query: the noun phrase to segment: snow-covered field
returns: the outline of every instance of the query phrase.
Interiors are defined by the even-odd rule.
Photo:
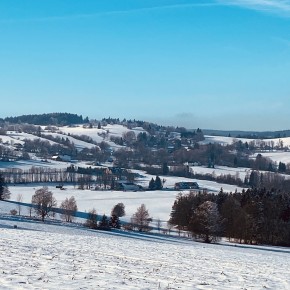
[[[48,185],[49,190],[52,191],[59,205],[66,197],[74,196],[77,202],[78,208],[81,211],[88,211],[94,208],[96,209],[98,214],[105,214],[109,215],[113,206],[120,202],[124,203],[126,211],[126,216],[124,217],[127,221],[134,214],[139,206],[144,203],[150,214],[155,219],[159,219],[166,221],[169,219],[172,206],[179,192],[180,191],[168,190],[131,192],[118,191],[86,190],[81,190],[71,185],[65,186],[65,190],[58,189],[53,185]],[[224,192],[234,192],[236,189],[240,191],[243,189],[234,185],[220,184],[215,182],[203,180],[194,180],[180,177],[168,176],[160,176],[162,180],[165,179],[164,187],[168,187],[173,188],[176,182],[187,181],[197,181],[201,188],[207,188],[209,191],[218,192],[222,186]],[[43,184],[32,184],[28,185],[22,185],[8,186],[11,193],[11,200],[16,201],[18,193],[23,196],[23,202],[31,203],[31,198],[35,191],[43,186]],[[143,176],[136,181],[142,186],[147,187],[152,177],[155,178],[155,176],[146,174],[142,171],[135,171]],[[188,191],[184,191],[186,194]]]
[[[250,168],[236,167],[219,166],[215,166],[215,168],[210,168],[203,166],[191,166],[191,168],[192,172],[200,174],[213,174],[217,176],[223,175],[227,175],[229,174],[233,176],[239,177],[240,179],[244,180],[245,176],[250,174],[251,173],[251,169]]]
[[[9,131],[8,130],[7,135],[2,135],[1,137],[3,141],[3,142],[8,141],[13,143],[17,143],[24,144],[24,140],[26,139],[31,140],[39,139],[43,141],[47,141],[51,144],[57,144],[57,143],[31,134],[22,132],[23,133],[18,133],[13,131]]]
[[[138,127],[131,130],[124,126],[115,124],[116,125],[108,125],[102,128],[103,129],[93,128],[83,128],[83,126],[68,127],[68,126],[58,128],[60,129],[58,130],[66,134],[81,135],[86,135],[90,137],[95,141],[99,143],[103,141],[105,141],[113,148],[121,148],[122,146],[116,144],[110,141],[110,136],[117,137],[122,137],[124,133],[131,131],[135,132],[136,137],[140,132],[144,132],[144,129]]]
[[[101,142],[102,140],[99,134],[105,133],[109,135],[109,136],[122,137],[123,134],[129,131],[133,131],[136,135],[141,132],[142,132],[146,131],[142,128],[137,127],[131,130],[126,127],[122,125],[115,124],[113,125],[108,125],[101,128],[103,129],[93,128],[83,128],[83,126],[67,127],[69,126],[61,127],[59,129],[60,131],[65,133],[68,134],[68,133],[78,135],[86,135],[98,142]]]
[[[274,151],[272,152],[260,152],[260,154],[264,157],[270,158],[273,162],[278,162],[276,163],[282,162],[286,164],[290,163],[290,152],[286,151],[287,152],[281,151]],[[254,158],[256,157],[258,153],[257,153],[253,156]]]
[[[290,146],[290,137],[281,138],[269,139],[254,139],[238,138],[219,136],[215,136],[205,135],[205,140],[200,142],[202,144],[217,143],[223,145],[229,145],[233,143],[233,142],[242,141],[243,143],[248,142],[248,143],[252,141],[257,142],[265,142],[269,144],[269,143],[273,142],[274,146],[278,145],[281,141],[283,142],[283,146],[285,147]],[[262,156],[270,158],[273,162],[277,162],[277,163],[281,162],[286,163],[290,163],[290,152],[288,151],[281,151],[273,150],[275,151],[267,152],[261,152],[259,153],[263,155]],[[254,158],[256,157],[258,153],[257,153],[253,155],[253,159]]]
[[[76,225],[65,226],[60,223],[52,224],[19,220],[15,217],[0,216],[0,288],[4,290],[13,289],[140,289],[222,289],[290,289],[289,269],[290,265],[290,249],[262,247],[243,246],[225,243],[220,245],[197,243],[190,240],[171,236],[149,235],[136,233],[116,232],[103,232],[90,230]]]
[[[74,144],[77,149],[81,150],[85,148],[92,148],[97,146],[94,144],[93,144],[79,140],[70,136],[69,136],[62,134],[57,133],[43,132],[42,135],[50,135],[54,137],[58,137],[62,138],[67,139],[72,143]]]
[[[115,124],[116,125],[108,125],[101,128],[103,129],[93,128],[85,128],[81,125],[72,127],[66,126],[58,128],[58,132],[52,132],[49,130],[45,130],[46,126],[41,126],[43,131],[42,133],[43,137],[41,138],[37,136],[30,134],[22,132],[8,131],[6,135],[0,135],[1,142],[11,146],[15,143],[24,144],[24,140],[27,139],[31,140],[38,139],[43,141],[47,141],[51,144],[58,144],[53,141],[51,141],[45,138],[45,135],[52,135],[53,137],[68,138],[78,149],[89,148],[96,146],[96,145],[76,139],[69,135],[85,135],[90,137],[96,142],[100,143],[103,141],[107,142],[111,147],[117,149],[122,147],[109,140],[111,136],[118,137],[122,137],[125,132],[133,131],[136,136],[141,132],[145,132],[144,128],[138,127],[130,129],[124,126]]]
[[[234,142],[239,141],[244,142],[242,143],[248,142],[248,143],[256,139],[239,138],[229,137],[222,136],[218,136],[204,135],[205,139],[205,140],[198,142],[201,144],[217,143],[223,145],[229,145],[233,143]]]
[[[278,145],[280,141],[282,141],[284,146],[290,146],[290,137],[279,138],[265,139],[257,139],[243,138],[227,137],[223,136],[219,136],[205,135],[205,140],[200,142],[200,144],[218,143],[222,145],[232,144],[234,142],[240,141],[244,143],[248,143],[253,141],[258,143],[259,142],[264,142],[269,144],[272,142],[274,142],[274,146]]]
[[[66,225],[56,221],[51,224],[31,221],[7,215],[11,209],[18,209],[17,205],[0,201],[0,289],[148,289],[290,289],[289,271],[290,267],[290,250],[276,247],[244,246],[225,243],[217,245],[209,245],[174,236],[147,235],[138,233],[93,231],[78,225]],[[124,203],[126,215],[123,219],[128,221],[140,205],[144,202],[152,219],[160,219],[165,222],[169,219],[172,206],[179,192],[172,190],[133,192],[80,190],[71,185],[65,186],[65,190],[56,189],[55,185],[48,185],[59,205],[66,197],[75,196],[79,211],[88,211],[95,208],[100,215],[105,214],[110,215],[112,207],[120,202]],[[102,129],[76,127],[72,128],[66,127],[61,128],[62,132],[79,135],[86,134],[98,142],[109,140],[110,136],[120,136],[129,129],[119,125],[109,125]],[[164,187],[172,188],[177,181],[197,181],[200,187],[217,193],[221,187],[227,192],[243,189],[238,187],[204,180],[195,180],[178,177],[160,176],[165,180]],[[70,165],[70,163],[52,161],[48,163],[36,160],[13,162],[1,162],[1,168],[16,168],[27,169],[33,166],[64,168]],[[209,173],[238,175],[242,180],[249,171],[245,168],[232,168],[219,166],[213,169],[199,166],[191,168],[194,172],[204,174]],[[9,186],[11,193],[11,200],[16,200],[18,194],[22,194],[24,202],[30,203],[32,196],[43,184]],[[289,152],[267,152],[262,154],[275,160],[287,163]],[[12,133],[4,138],[3,142],[22,143],[24,138],[37,138],[32,135],[16,135]],[[206,136],[206,142],[232,143],[235,138]],[[146,188],[152,176],[140,171],[134,171],[142,176],[136,182]],[[91,144],[68,137],[80,148],[92,146]],[[29,210],[22,205],[21,214],[28,215]],[[139,127],[132,130],[137,134],[142,131]],[[86,163],[77,163],[74,165],[85,167]],[[97,135],[102,132],[108,135]],[[81,218],[77,222],[84,222]],[[55,133],[60,136],[67,136]]]

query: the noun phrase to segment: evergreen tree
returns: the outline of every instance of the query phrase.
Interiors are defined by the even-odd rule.
[[[270,162],[268,167],[268,171],[273,172],[274,170],[272,163]]]
[[[149,183],[149,190],[155,190],[155,182],[153,178],[152,178]]]
[[[125,205],[123,203],[120,203],[116,204],[113,208],[111,212],[111,216],[117,216],[119,219],[119,217],[123,217],[125,214]]]
[[[238,165],[238,160],[236,156],[234,158],[234,167],[237,167]]]
[[[116,215],[112,215],[110,219],[109,225],[110,227],[120,229],[121,227],[121,225],[119,217]]]
[[[279,172],[286,172],[286,164],[282,162],[279,162],[278,169]]]
[[[3,200],[10,199],[10,192],[5,182],[5,180],[1,173],[0,174],[0,200]]]
[[[108,230],[110,229],[109,225],[109,221],[107,216],[104,214],[102,217],[101,221],[99,223],[98,228],[102,230]]]
[[[232,196],[228,196],[224,203],[222,204],[221,209],[221,213],[223,217],[225,220],[225,233],[227,237],[228,235],[229,241],[231,238],[235,238],[239,235],[237,235],[237,231],[241,225],[236,224],[237,218],[237,217],[241,208],[239,201]]]
[[[217,204],[210,201],[206,201],[197,208],[194,212],[194,214],[190,224],[190,228],[194,235],[198,235],[201,238],[208,243],[218,240],[221,233],[221,219],[218,210]]]
[[[155,181],[155,189],[157,190],[161,190],[163,187],[162,182],[159,176],[156,176]]]
[[[164,175],[168,175],[169,173],[169,168],[166,161],[165,163],[164,161],[162,169],[162,174]]]

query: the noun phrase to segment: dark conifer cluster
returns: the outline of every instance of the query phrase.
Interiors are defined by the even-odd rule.
[[[160,178],[159,176],[156,176],[155,180],[152,178],[149,183],[149,190],[161,190],[163,187],[163,183]]]
[[[89,121],[87,117],[85,119],[80,115],[68,113],[49,113],[45,114],[35,114],[25,115],[14,117],[7,117],[3,120],[6,122],[13,123],[24,123],[40,125],[68,125],[77,124],[88,123]]]
[[[212,241],[217,237],[225,236],[236,242],[252,244],[256,243],[261,244],[290,246],[290,194],[282,191],[272,190],[263,189],[249,189],[245,191],[232,193],[225,193],[221,190],[217,195],[204,192],[193,192],[184,195],[180,194],[174,203],[171,214],[170,223],[177,226],[178,229],[191,231],[194,236],[199,237],[208,242]]]

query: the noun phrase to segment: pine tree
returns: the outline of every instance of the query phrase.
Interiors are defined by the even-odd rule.
[[[111,216],[117,216],[119,219],[119,217],[123,217],[125,214],[125,205],[123,203],[120,203],[116,204],[113,208],[111,212]]]
[[[115,228],[120,229],[121,227],[121,225],[119,217],[116,215],[112,215],[110,219],[109,225],[111,228]]]
[[[157,190],[161,190],[163,187],[162,182],[159,176],[156,176],[155,181],[155,189]]]
[[[279,172],[285,172],[286,170],[286,164],[282,162],[279,162],[278,169]]]
[[[109,221],[107,216],[104,214],[102,217],[101,221],[99,223],[98,228],[102,230],[108,230],[110,229],[109,225]]]
[[[217,204],[210,201],[206,201],[199,206],[194,212],[194,214],[190,224],[190,228],[194,235],[199,236],[205,242],[209,243],[218,240],[221,232],[221,219],[218,210]]]
[[[152,178],[149,183],[149,190],[155,190],[155,182],[153,178]]]
[[[169,168],[166,162],[163,163],[162,174],[164,175],[168,175],[169,173]]]
[[[0,200],[3,200],[10,199],[10,192],[7,186],[6,185],[4,177],[0,174]]]

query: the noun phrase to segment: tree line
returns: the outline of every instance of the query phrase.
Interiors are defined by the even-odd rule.
[[[224,236],[233,241],[241,243],[254,244],[252,243],[287,246],[290,246],[290,194],[280,190],[262,188],[258,189],[248,189],[241,192],[229,193],[225,193],[221,190],[217,195],[205,191],[193,192],[186,194],[179,194],[173,205],[171,215],[169,222],[180,230],[184,230],[188,231],[195,237],[203,240],[207,242],[215,241]]]
[[[75,167],[72,165],[65,169],[60,169],[41,167],[35,167],[25,170],[13,168],[0,171],[0,176],[6,184],[38,183],[57,183],[62,184],[69,183],[79,187],[80,189],[103,188],[108,188],[115,189],[116,181],[126,177],[128,181],[134,182],[135,174],[130,172],[129,170],[118,168],[95,168],[87,167],[89,168]]]
[[[61,203],[59,208],[57,208],[57,202],[52,192],[45,186],[36,190],[31,199],[31,206],[29,210],[30,217],[32,217],[32,211],[44,222],[47,217],[55,217],[55,213],[59,213],[61,218],[66,222],[72,222],[78,209],[76,200],[75,200],[74,196],[68,197],[63,201]],[[100,219],[95,208],[94,208],[89,211],[84,226],[92,229],[103,230],[120,229],[122,225],[121,224],[120,218],[125,215],[125,205],[122,203],[117,203],[112,209],[110,219],[105,213]],[[140,204],[142,205],[136,209],[138,210],[132,215],[130,223],[126,223],[122,226],[127,230],[136,230],[144,232],[152,229],[148,225],[152,220],[149,215],[149,213],[144,204]],[[10,193],[2,177],[0,177],[0,200],[6,200],[10,199]],[[21,210],[23,196],[20,193],[17,197],[17,202],[18,212],[15,208],[9,212],[13,215],[20,214]]]
[[[2,122],[7,122],[16,124],[19,123],[25,123],[39,125],[67,125],[89,123],[88,117],[84,118],[80,115],[68,113],[48,113],[46,114],[34,114],[24,115],[13,117],[7,117],[3,119],[2,118]]]

